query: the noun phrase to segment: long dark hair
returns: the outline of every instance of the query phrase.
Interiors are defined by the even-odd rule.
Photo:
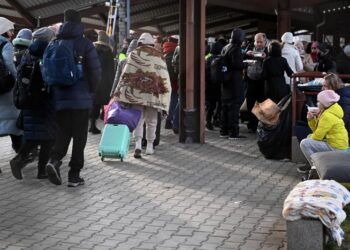
[[[271,41],[268,47],[268,51],[270,56],[273,57],[281,57],[282,53],[282,49],[281,45],[278,40],[274,40],[272,41]]]

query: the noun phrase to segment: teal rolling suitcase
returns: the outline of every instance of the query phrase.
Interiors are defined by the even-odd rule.
[[[104,128],[99,146],[99,155],[102,161],[106,158],[114,158],[123,160],[126,156],[128,154],[130,142],[130,130],[126,125],[122,125],[106,124]]]

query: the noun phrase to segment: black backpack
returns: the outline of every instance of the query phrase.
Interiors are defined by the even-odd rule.
[[[210,76],[211,82],[215,85],[220,85],[224,80],[225,71],[226,73],[227,71],[227,67],[226,65],[224,56],[220,55],[216,55],[218,56],[213,56],[213,58],[210,63]]]
[[[4,61],[2,56],[2,52],[3,48],[7,43],[8,42],[3,42],[0,46],[0,95],[9,92],[13,87],[15,82],[15,78],[7,69]]]
[[[35,107],[39,105],[42,101],[43,96],[46,92],[43,82],[40,69],[40,60],[36,58],[31,57],[28,50],[27,50],[23,57],[24,57],[19,66],[17,72],[17,79],[14,87],[13,94],[13,101],[15,106],[19,109],[30,109]]]

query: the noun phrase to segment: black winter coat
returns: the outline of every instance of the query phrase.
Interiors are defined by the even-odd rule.
[[[31,84],[35,84],[36,88],[35,89],[40,91],[42,89],[40,96],[40,103],[35,108],[29,109],[24,109],[22,112],[23,118],[23,122],[24,138],[27,140],[53,140],[55,137],[56,126],[54,114],[54,109],[52,101],[50,96],[44,88],[44,82],[42,78],[41,72],[39,67],[35,70],[33,79]],[[22,63],[26,63],[29,59],[33,61],[37,60],[42,57],[44,50],[49,43],[37,40],[30,45],[29,49],[30,55],[26,54],[22,59]]]
[[[337,58],[337,72],[340,74],[350,74],[350,57],[349,57],[343,52],[341,52]],[[344,82],[350,82],[350,78],[346,78],[348,79],[343,79]]]
[[[293,74],[292,70],[289,66],[287,60],[283,57],[274,57],[270,56],[264,61],[263,66],[262,78],[266,81],[266,97],[272,100],[277,103],[285,96],[290,92],[289,87],[286,83],[284,75],[285,71],[289,77]]]
[[[225,78],[222,87],[222,94],[221,98],[224,100],[233,99],[239,101],[243,98],[243,69],[247,67],[247,64],[243,62],[243,55],[240,46],[235,44],[229,44],[224,47],[221,54],[225,57],[224,61],[227,66],[227,74],[225,74]]]
[[[315,68],[315,71],[322,72],[336,72],[336,63],[334,59],[329,52],[326,54],[318,57],[318,61]]]
[[[78,81],[71,86],[67,87],[53,87],[52,90],[54,105],[57,111],[65,109],[90,109],[92,106],[92,95],[99,83],[101,79],[101,69],[100,62],[96,50],[91,41],[83,37],[84,26],[80,23],[72,22],[65,22],[60,28],[58,35],[57,34],[58,39],[62,39],[66,40],[71,39],[75,39],[74,49],[77,54],[78,55],[83,57],[83,61],[84,79]]]
[[[340,97],[339,104],[342,108],[344,112],[344,116],[343,119],[346,127],[350,137],[350,86],[346,86],[348,87],[341,88],[335,91],[339,94]]]
[[[95,47],[97,51],[99,58],[102,70],[102,78],[100,82],[96,87],[94,100],[94,104],[99,105],[103,105],[108,104],[110,98],[110,94],[114,79],[114,63],[112,49],[108,46],[100,44],[95,43]]]

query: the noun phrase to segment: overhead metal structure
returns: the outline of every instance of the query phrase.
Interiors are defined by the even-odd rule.
[[[73,8],[79,10],[82,16],[86,28],[101,29],[105,30],[109,15],[109,7],[104,4],[111,1],[109,0],[8,0],[0,0],[0,15],[10,19],[20,26],[24,26],[33,28],[48,25],[63,21],[63,11],[68,8]],[[286,2],[281,0],[206,0],[206,35],[215,35],[219,33],[229,33],[232,28],[237,22],[245,24],[242,28],[246,30],[249,36],[259,30],[271,35],[276,35],[276,24],[279,20],[277,18],[277,14],[278,5]],[[179,33],[179,0],[130,0],[130,28],[137,32],[148,31],[165,35]],[[315,18],[314,13],[319,13],[318,10],[325,9],[321,6],[328,5],[336,6],[339,3],[345,1],[329,0],[288,0],[289,5],[284,7],[284,9],[290,9],[291,30],[305,29],[312,30],[315,26]],[[279,9],[283,12],[283,8]]]

